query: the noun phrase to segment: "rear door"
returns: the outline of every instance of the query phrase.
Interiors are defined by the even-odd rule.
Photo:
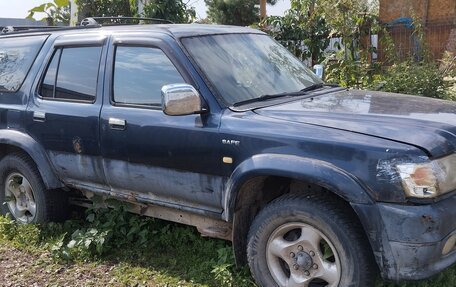
[[[113,38],[108,56],[109,62],[106,75],[105,101],[101,115],[102,136],[101,140],[105,171],[108,183],[114,193],[122,194],[129,198],[169,206],[219,214],[221,210],[221,198],[225,180],[221,175],[221,155],[217,147],[220,141],[218,131],[220,116],[216,114],[194,115],[170,117],[164,114],[161,108],[161,87],[166,84],[181,83],[194,84],[182,63],[183,56],[181,51],[159,38],[128,35],[118,35]]]
[[[100,156],[99,135],[100,126],[99,119],[102,102],[102,83],[106,48],[104,47],[107,37],[93,34],[94,35],[67,35],[58,37],[55,41],[41,72],[41,77],[37,78],[34,86],[32,99],[27,110],[26,127],[30,135],[43,145],[60,179],[67,184],[75,186],[89,186],[107,189]]]

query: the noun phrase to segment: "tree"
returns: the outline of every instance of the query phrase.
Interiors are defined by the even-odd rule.
[[[78,7],[79,12],[83,18],[87,17],[106,16],[121,16],[130,17],[135,15],[137,9],[135,0],[76,0]]]
[[[380,32],[381,27],[378,21],[378,5],[376,0],[371,1],[367,0],[339,0],[335,2],[330,0],[319,0],[317,8],[325,17],[332,30],[329,37],[339,37],[341,40],[340,50],[334,54],[335,57],[327,59],[328,69],[327,80],[341,83],[343,86],[360,87],[365,86],[372,82],[380,67],[378,62],[373,62],[371,56],[375,49],[371,42],[371,36]]]
[[[52,2],[48,2],[33,8],[27,12],[29,12],[27,19],[34,19],[35,13],[44,13],[46,16],[39,21],[46,21],[49,26],[53,26],[59,22],[68,25],[70,19],[69,4],[69,0],[55,0]]]
[[[340,37],[344,50],[343,54],[346,59],[350,60],[354,60],[358,58],[358,53],[360,52],[366,55],[372,50],[372,46],[370,42],[370,36],[379,32],[380,28],[378,20],[379,0],[310,0],[316,2],[315,8],[320,14],[325,15],[325,18],[331,28],[331,37]]]
[[[189,7],[181,0],[150,0],[144,6],[144,11],[142,15],[143,17],[157,18],[169,20],[175,23],[189,23],[193,21],[196,17],[196,13],[193,7]]]
[[[291,9],[287,11],[283,17],[279,16],[275,16],[269,17],[262,23],[263,29],[283,44],[297,56],[302,59],[311,58],[312,65],[323,61],[323,53],[329,42],[330,29],[324,17],[315,8],[316,0],[291,0]]]
[[[216,23],[221,24],[244,26],[250,25],[254,23],[259,21],[259,10],[258,6],[259,2],[258,0],[204,0],[208,8],[207,14],[210,20]],[[267,3],[274,5],[278,0],[268,0]]]

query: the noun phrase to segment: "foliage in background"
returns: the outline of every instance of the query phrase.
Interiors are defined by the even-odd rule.
[[[293,48],[287,47],[299,58],[311,58],[311,65],[322,62],[328,67],[328,74],[326,79],[330,82],[340,83],[345,86],[359,87],[368,82],[373,81],[374,75],[380,66],[372,61],[372,53],[376,52],[371,42],[371,36],[380,30],[376,12],[368,1],[348,0],[341,0],[336,2],[328,0],[291,0],[291,9],[282,17],[269,17],[265,22],[264,29],[276,39],[287,46],[289,41],[301,43],[298,41],[303,39],[304,47],[300,45]],[[329,43],[329,39],[335,37],[340,39],[333,48],[337,51],[329,55],[324,53]]]
[[[371,35],[377,34],[381,31],[381,27],[379,23],[377,13],[367,1],[343,0],[338,2],[335,6],[330,3],[332,1],[322,1],[322,5],[319,9],[326,17],[331,29],[330,37],[339,37],[341,42],[336,42],[336,51],[326,57],[324,62],[327,67],[327,81],[338,83],[344,86],[360,88],[365,87],[374,81],[375,75],[379,72],[380,64],[373,61],[373,54],[376,50],[371,41]]]
[[[29,13],[27,17],[29,19],[34,19],[35,13],[44,13],[46,16],[39,21],[46,21],[48,26],[53,26],[57,24],[57,23],[61,23],[65,25],[69,25],[70,17],[69,4],[70,6],[69,0],[55,0],[52,2],[48,2],[35,7],[28,11]]]
[[[442,60],[440,66],[431,58],[429,48],[425,39],[425,30],[421,20],[415,16],[411,36],[414,42],[414,48],[405,60],[399,56],[393,40],[386,27],[378,21],[378,1],[341,0],[337,1],[325,0],[291,0],[292,6],[283,17],[268,17],[262,24],[263,29],[286,47],[299,58],[305,61],[310,58],[309,64],[313,65],[320,62],[325,65],[325,81],[353,88],[364,88],[418,95],[443,99],[456,99],[456,58],[453,54],[447,53]],[[379,35],[379,42],[382,47],[382,62],[373,59],[373,54],[378,53],[371,40],[371,35]],[[335,43],[335,47],[329,47],[331,52],[325,52],[330,38],[338,39]]]
[[[144,3],[144,12],[140,15],[138,15],[137,0],[76,0],[79,11],[83,18],[94,16],[110,16],[114,17],[119,16],[130,17],[137,16],[164,19],[177,23],[190,23],[197,17],[194,8],[188,6],[181,0],[151,0],[146,2],[142,0]]]
[[[414,16],[412,35],[417,46],[406,59],[401,61],[395,46],[388,33],[385,30],[382,37],[386,40],[382,44],[386,49],[386,55],[385,66],[375,83],[378,89],[384,91],[416,95],[449,100],[456,100],[456,94],[451,87],[456,84],[456,81],[451,79],[456,73],[456,57],[449,52],[445,53],[443,58],[440,63],[432,60],[429,48],[425,38],[425,32],[420,19]]]
[[[456,53],[452,53],[448,51],[446,51],[443,55],[442,59],[438,62],[440,62],[440,68],[443,74],[447,75],[449,77],[456,78]]]
[[[286,12],[284,16],[273,16],[266,18],[261,27],[273,37],[290,50],[300,59],[305,59],[310,58],[313,65],[322,61],[323,57],[324,49],[328,46],[329,42],[330,29],[326,22],[325,18],[315,10],[316,0],[291,0],[291,9]]]
[[[449,95],[447,92],[449,88],[449,82],[444,80],[444,76],[436,63],[428,62],[419,62],[405,61],[387,68],[383,77],[382,82],[384,83],[380,90],[384,91],[416,95],[420,95],[430,97],[444,99],[449,99]]]
[[[258,7],[259,1],[255,0],[204,0],[207,7],[207,13],[209,20],[215,23],[220,24],[246,26],[250,25],[259,21],[259,9]],[[274,5],[278,0],[268,0],[267,3]]]
[[[190,23],[194,21],[196,17],[196,13],[194,8],[189,6],[181,0],[151,0],[146,4],[144,6],[144,13],[140,16],[152,18],[157,18],[169,20],[175,23]]]
[[[83,18],[87,17],[106,16],[120,16],[129,17],[133,16],[137,13],[136,0],[76,0],[78,7],[79,12]]]

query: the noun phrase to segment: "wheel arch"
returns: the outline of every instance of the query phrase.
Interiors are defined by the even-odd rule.
[[[329,163],[318,160],[295,156],[272,154],[261,154],[253,157],[245,161],[238,166],[230,178],[224,204],[225,212],[224,219],[233,223],[233,234],[232,239],[236,262],[241,265],[246,263],[245,253],[249,228],[256,214],[268,203],[282,195],[291,192],[300,192],[301,190],[327,192],[337,197],[355,213],[349,203],[370,204],[374,202],[362,184],[348,173]]]
[[[63,185],[57,177],[53,168],[43,148],[30,136],[21,132],[14,130],[0,130],[0,157],[2,158],[6,155],[13,152],[21,152],[29,156],[33,160],[37,167],[43,181],[47,189],[55,189],[63,187]]]

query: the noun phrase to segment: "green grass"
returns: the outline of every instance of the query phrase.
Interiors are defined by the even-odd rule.
[[[200,287],[233,286],[254,286],[247,269],[235,269],[230,243],[224,241],[200,237],[197,231],[193,228],[129,214],[120,207],[114,210],[93,210],[88,213],[87,220],[74,220],[59,224],[33,225],[17,225],[8,218],[0,217],[0,270],[7,270],[12,274],[0,275],[0,280],[7,280],[1,276],[5,276],[11,285],[29,285],[45,282],[46,286],[56,286],[64,284],[82,284],[86,286],[196,286]],[[379,282],[376,287],[456,287],[456,266],[429,280],[411,283],[393,284]],[[29,266],[23,270],[11,268],[2,268],[2,264],[9,264],[5,257],[20,261],[16,266]]]

